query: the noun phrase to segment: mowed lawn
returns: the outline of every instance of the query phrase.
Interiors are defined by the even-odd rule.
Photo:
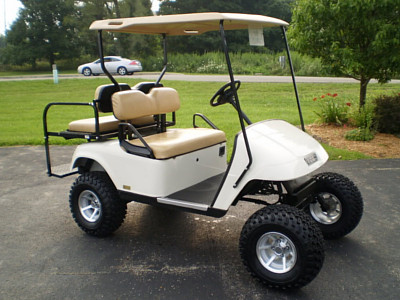
[[[29,145],[40,145],[44,144],[42,116],[45,106],[51,102],[91,102],[94,96],[94,92],[97,86],[109,83],[108,79],[103,77],[94,79],[61,79],[58,84],[54,84],[52,80],[16,81],[0,82],[0,146]],[[193,113],[203,113],[221,129],[227,133],[229,149],[232,148],[234,137],[239,130],[239,124],[236,111],[228,104],[216,107],[210,107],[209,100],[223,84],[219,82],[199,82],[163,81],[164,86],[175,88],[179,93],[181,101],[181,107],[177,113],[177,127],[191,127]],[[292,84],[274,83],[242,83],[239,92],[239,96],[243,110],[253,122],[265,119],[283,119],[295,125],[300,124],[298,112]],[[341,101],[357,103],[359,92],[359,84],[307,84],[298,84],[304,119],[306,124],[315,122],[317,117],[315,113],[319,106],[312,99],[327,93],[338,93],[337,100]],[[71,106],[69,107],[55,107],[50,110],[48,119],[49,129],[53,131],[58,131],[66,129],[70,121],[85,118],[93,117],[93,109],[89,107]],[[399,84],[370,84],[368,90],[368,101],[377,95],[394,93],[399,91]],[[55,144],[67,144],[85,142],[82,140],[65,141],[61,138],[52,138],[51,142]],[[135,77],[124,78],[121,82],[125,82],[132,86],[143,80]],[[342,157],[350,159],[364,157],[355,153],[344,151]],[[338,153],[336,149],[326,147],[330,153]]]

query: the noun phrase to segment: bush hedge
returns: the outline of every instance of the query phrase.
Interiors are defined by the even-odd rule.
[[[400,93],[393,95],[383,95],[374,99],[375,108],[374,106],[374,120],[376,124],[378,131],[383,133],[400,134]]]

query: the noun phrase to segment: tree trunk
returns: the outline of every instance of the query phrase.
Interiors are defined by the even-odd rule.
[[[119,7],[118,0],[113,0],[116,13],[117,18],[121,18],[121,15]]]
[[[360,83],[360,91],[359,106],[360,110],[363,106],[364,107],[366,101],[367,87],[368,84],[371,78],[367,78],[363,76],[361,76]]]
[[[37,59],[32,58],[30,62],[33,70],[36,70],[37,65],[36,60]]]
[[[54,65],[55,63],[55,57],[53,53],[50,53],[49,58],[50,69],[52,70],[53,63]]]

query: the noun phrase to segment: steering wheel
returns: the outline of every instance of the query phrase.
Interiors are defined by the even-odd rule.
[[[210,105],[213,106],[218,106],[227,103],[232,103],[232,101],[234,96],[234,92],[231,85],[231,81],[220,88],[214,95],[211,99],[210,101]],[[234,82],[236,90],[238,90],[241,84],[242,83],[238,80],[234,81]]]

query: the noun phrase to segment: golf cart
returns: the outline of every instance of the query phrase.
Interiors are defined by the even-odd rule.
[[[135,201],[219,218],[224,216],[231,206],[242,200],[259,204],[263,207],[253,214],[244,225],[240,236],[239,249],[244,264],[253,275],[268,286],[278,288],[298,288],[311,282],[322,268],[324,257],[323,238],[332,239],[344,236],[356,227],[362,217],[363,203],[359,190],[347,177],[333,173],[314,174],[328,159],[328,155],[320,144],[305,132],[290,55],[285,32],[286,22],[268,16],[227,13],[198,13],[190,14],[100,20],[92,23],[89,29],[98,31],[99,51],[103,69],[113,84],[98,86],[92,103],[50,103],[45,109],[43,118],[48,175],[58,177],[80,174],[70,189],[70,206],[73,217],[80,228],[88,234],[101,237],[109,235],[118,229],[124,221],[128,202]],[[177,35],[198,35],[209,31],[219,31],[228,69],[230,81],[219,89],[209,101],[213,107],[230,103],[236,111],[241,130],[236,135],[230,160],[227,164],[226,135],[204,115],[197,113],[193,114],[193,128],[176,128],[176,112],[181,104],[179,94],[175,89],[163,86],[161,82],[168,66],[167,53],[167,37]],[[238,93],[241,81],[235,80],[230,60],[225,30],[249,29],[250,39],[259,44],[265,27],[280,27],[286,46],[301,123],[301,129],[282,120],[268,120],[252,123],[241,108]],[[142,82],[133,87],[117,82],[104,66],[102,31],[162,35],[164,51],[164,67],[156,82]],[[47,116],[50,107],[76,105],[93,107],[94,118],[72,121],[66,131],[54,132],[48,131]],[[68,170],[63,172],[51,165],[49,137],[80,138],[90,141],[77,146]],[[263,198],[275,195],[275,200],[272,204]],[[195,121],[203,120],[206,128],[199,127]],[[99,116],[108,112],[114,115]]]

